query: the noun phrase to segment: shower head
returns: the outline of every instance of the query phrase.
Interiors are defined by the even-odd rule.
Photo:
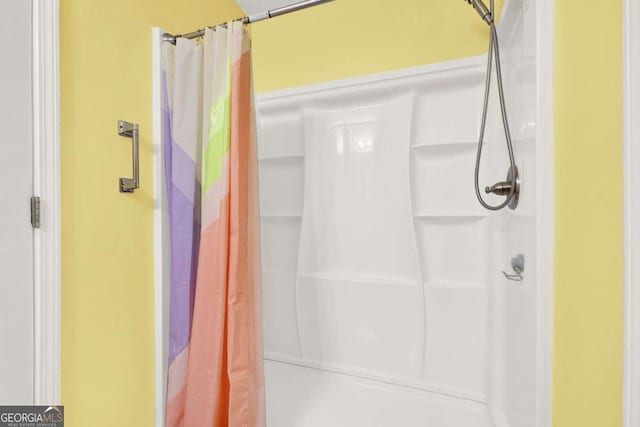
[[[485,4],[484,4],[482,0],[464,0],[473,7],[485,22],[490,26],[493,22],[493,18],[492,14]]]

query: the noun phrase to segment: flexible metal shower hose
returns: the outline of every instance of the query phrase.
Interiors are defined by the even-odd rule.
[[[516,195],[517,175],[513,146],[511,138],[507,116],[503,86],[500,60],[498,36],[493,18],[489,24],[490,28],[490,37],[488,53],[485,87],[483,109],[475,167],[475,173],[474,180],[476,196],[481,205],[488,210],[500,210],[508,206]],[[498,89],[503,126],[508,152],[511,169],[511,186],[510,191],[506,199],[498,205],[489,205],[482,197],[479,186],[479,172],[486,125],[488,105],[490,91],[492,67],[494,54],[495,52],[496,69]],[[491,0],[490,9],[492,17],[494,16],[494,0]]]

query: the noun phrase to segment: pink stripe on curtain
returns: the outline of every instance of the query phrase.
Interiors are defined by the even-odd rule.
[[[248,50],[232,66],[231,138],[230,155],[231,159],[230,184],[231,217],[230,222],[231,235],[230,244],[228,299],[228,343],[230,390],[229,404],[230,426],[264,425],[264,393],[260,272],[259,209],[258,204],[256,140],[251,78],[251,58]]]

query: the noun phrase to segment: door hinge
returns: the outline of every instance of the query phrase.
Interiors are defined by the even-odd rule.
[[[30,200],[31,223],[33,228],[40,228],[40,197],[36,196],[32,196]]]

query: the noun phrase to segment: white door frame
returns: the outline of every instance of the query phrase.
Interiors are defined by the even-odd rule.
[[[59,0],[32,0],[33,130],[33,193],[41,199],[41,226],[34,231],[34,404],[60,405],[60,298],[61,276],[60,215],[60,113],[59,78]]]
[[[555,222],[554,123],[554,14],[555,0],[536,0],[536,48],[537,114],[537,169],[536,173],[537,183],[537,266],[537,335],[537,398],[536,427],[550,427],[552,423],[553,371],[554,293]]]
[[[640,3],[636,0],[624,0],[624,73],[623,88],[624,110],[624,250],[625,323],[624,332],[624,427],[640,427],[640,304],[636,302],[640,297],[640,147],[640,106]]]

